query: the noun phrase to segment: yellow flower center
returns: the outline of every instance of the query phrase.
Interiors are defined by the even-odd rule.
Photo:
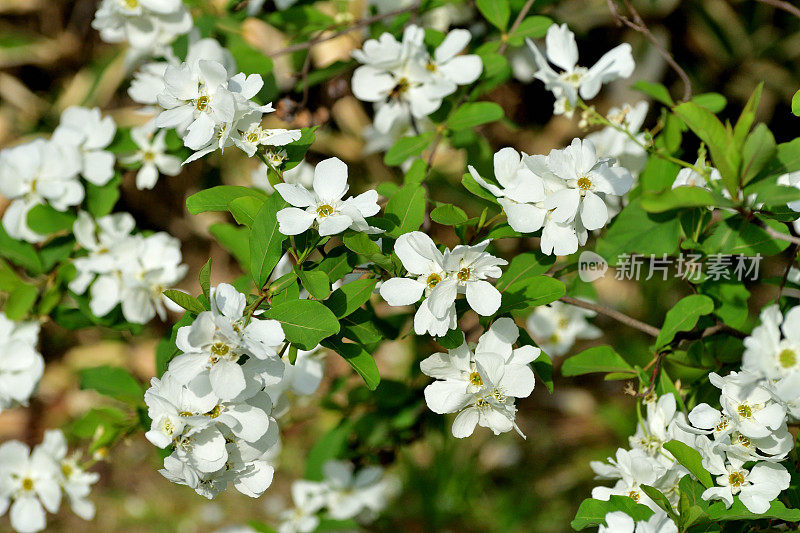
[[[579,189],[584,190],[588,190],[591,188],[592,184],[591,180],[588,177],[584,176],[577,180],[577,184]]]
[[[429,61],[426,66],[426,70],[427,70],[430,72],[434,72],[437,70],[437,66],[436,65],[433,61]]]
[[[397,99],[399,98],[410,89],[410,82],[405,78],[401,78],[389,93],[389,97],[393,99]]]
[[[154,161],[155,157],[154,153],[150,151],[145,151],[142,157],[142,158],[144,162],[150,162]]]
[[[32,491],[34,487],[34,481],[30,478],[24,478],[22,481],[22,489],[25,491]]]
[[[226,344],[222,342],[218,342],[213,344],[210,350],[212,354],[213,354],[219,357],[227,355],[230,351],[230,347]]]
[[[457,274],[457,279],[462,282],[465,282],[469,280],[471,276],[471,268],[465,268],[467,267],[460,269]]]
[[[797,354],[792,350],[787,348],[780,352],[778,357],[780,365],[784,368],[791,368],[795,366],[797,362]]]
[[[734,487],[738,487],[742,485],[745,480],[744,475],[740,472],[734,472],[729,475],[728,481],[730,485]]]
[[[221,405],[216,405],[211,411],[207,412],[204,416],[214,419],[218,417],[221,413],[223,408]]]
[[[68,463],[63,463],[61,466],[61,471],[65,478],[69,479],[72,475],[74,471],[73,466]]]
[[[469,380],[470,384],[474,386],[479,387],[483,385],[483,383],[482,379],[480,375],[477,371],[473,371],[469,376]]]
[[[332,215],[334,211],[333,207],[327,204],[324,204],[317,207],[316,212],[318,216],[324,218]]]
[[[197,110],[203,112],[207,110],[209,106],[210,102],[210,97],[206,96],[201,96],[196,100],[195,105]]]
[[[640,498],[640,494],[637,492],[639,491],[631,490],[628,495],[633,501],[638,503],[638,502]]]
[[[727,418],[723,418],[717,425],[715,428],[716,431],[722,431],[727,428],[728,424],[728,422]]]
[[[428,288],[434,288],[442,279],[440,275],[436,273],[431,273],[428,277],[426,281]]]
[[[139,4],[138,0],[124,0],[125,6],[130,9],[134,9],[138,7],[140,5]]]
[[[751,418],[752,416],[752,410],[750,406],[743,404],[738,407],[737,411],[740,417],[745,418]]]
[[[193,416],[193,413],[188,411],[181,411],[180,413],[179,411],[179,416],[184,417],[189,417]]]
[[[245,140],[249,143],[253,144],[257,144],[260,140],[260,136],[258,132],[256,131],[250,131],[252,132],[248,132],[245,136]]]
[[[745,447],[750,447],[751,445],[751,441],[747,436],[740,434],[737,437],[737,439],[738,443]]]

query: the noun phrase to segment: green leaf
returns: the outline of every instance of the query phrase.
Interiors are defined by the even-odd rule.
[[[330,296],[324,303],[334,314],[338,318],[342,318],[351,314],[369,300],[374,290],[378,280],[374,278],[365,278],[353,281],[344,285],[332,292]]]
[[[795,523],[800,522],[800,509],[789,509],[779,500],[772,501],[768,510],[760,514],[753,513],[747,509],[737,496],[730,508],[726,508],[723,502],[717,502],[709,506],[706,511],[710,519],[716,521],[775,519]]]
[[[635,369],[609,346],[596,346],[588,349],[566,359],[563,363],[561,369],[562,376],[574,376],[595,373],[635,373]]]
[[[21,279],[7,262],[1,259],[0,260],[0,291],[8,292],[14,289],[23,283]]]
[[[449,204],[445,204],[437,207],[430,212],[430,219],[439,224],[447,226],[454,226],[467,221],[469,216],[459,207]]]
[[[394,265],[390,257],[384,254],[378,244],[374,241],[365,233],[353,231],[346,231],[343,237],[343,242],[346,248],[362,256],[369,261],[372,262],[390,272],[394,272]],[[352,271],[352,267],[349,271],[348,272]]]
[[[790,245],[787,241],[773,238],[762,228],[741,216],[732,214],[723,214],[723,220],[716,224],[711,235],[702,242],[703,250],[708,254],[716,254],[754,256],[758,254],[765,256],[770,256],[778,254]],[[772,220],[758,218],[765,224],[782,233],[789,234],[785,224]]]
[[[546,255],[537,250],[532,252],[524,252],[513,257],[509,265],[501,277],[497,280],[496,287],[499,291],[504,292],[508,290],[514,290],[524,285],[528,279],[541,275],[547,272],[554,263],[556,259],[554,255]]]
[[[358,263],[358,258],[356,254],[352,253],[344,246],[340,246],[329,251],[325,258],[317,264],[316,269],[325,272],[331,281],[338,281],[353,270]]]
[[[667,106],[671,107],[675,105],[675,104],[667,88],[663,84],[641,80],[633,84],[632,88],[641,92],[649,96],[655,100]]]
[[[616,511],[621,511],[632,517],[636,521],[646,521],[654,512],[646,506],[635,502],[629,496],[623,496],[611,495],[608,501],[589,499],[584,500],[580,505],[575,518],[571,523],[572,528],[576,530],[580,530],[590,527],[596,527],[605,523],[605,518],[608,513]]]
[[[714,303],[712,299],[703,295],[695,294],[686,297],[677,302],[675,306],[667,312],[664,323],[656,340],[655,346],[657,349],[667,345],[672,341],[677,333],[683,331],[689,331],[694,328],[701,316],[711,313],[714,309]]]
[[[679,518],[668,499],[663,493],[654,487],[642,484],[644,485],[640,485],[640,489],[656,503],[660,508],[664,510],[675,523],[679,523]]]
[[[680,464],[686,468],[707,488],[713,487],[714,483],[711,475],[702,465],[702,457],[700,452],[681,442],[676,440],[671,440],[663,445],[663,448],[670,452]]]
[[[374,359],[363,347],[358,344],[343,342],[341,338],[333,337],[322,341],[323,346],[334,351],[338,354],[363,378],[365,383],[370,390],[375,390],[380,382],[380,377],[378,369]]]
[[[281,323],[285,334],[288,341],[304,350],[312,350],[324,339],[338,333],[341,327],[335,315],[326,306],[319,302],[311,300],[298,300],[298,301],[279,304],[267,310],[262,316],[267,319],[274,319]]]
[[[122,176],[117,172],[114,177],[109,182],[104,185],[100,186],[95,185],[89,182],[85,182],[86,200],[87,211],[96,219],[110,214],[120,197],[120,186],[122,182]]]
[[[232,224],[222,223],[210,225],[209,231],[219,244],[233,256],[245,271],[249,271],[250,265],[250,258],[249,239],[250,231],[245,227],[239,227]]]
[[[432,131],[427,131],[415,136],[405,137],[400,138],[386,153],[384,157],[385,164],[389,166],[398,166],[409,159],[420,155],[436,136],[436,132]]]
[[[530,16],[524,19],[520,24],[513,32],[509,34],[507,41],[511,46],[516,47],[523,46],[525,38],[539,39],[545,36],[548,29],[554,22],[548,17],[538,16]]]
[[[489,192],[476,182],[472,175],[469,173],[465,173],[462,178],[462,184],[470,193],[494,204],[497,204],[497,199]]]
[[[425,219],[426,199],[426,193],[425,188],[417,185],[404,185],[388,202],[384,211],[386,218],[395,224],[395,228],[388,232],[390,236],[397,237],[408,232],[415,231],[421,226]]]
[[[449,350],[455,349],[464,344],[464,334],[461,329],[450,329],[443,337],[435,337],[436,342],[446,349]]]
[[[240,224],[248,227],[252,227],[254,221],[260,209],[265,203],[263,199],[250,196],[244,196],[234,199],[228,204],[228,208],[235,220]]]
[[[506,290],[502,296],[502,303],[496,314],[499,315],[512,311],[527,310],[533,307],[550,303],[560,298],[565,295],[566,291],[564,284],[560,281],[547,276],[535,276],[517,285],[512,289]]]
[[[198,299],[184,292],[173,289],[168,289],[163,292],[164,296],[165,296],[186,310],[198,314],[204,312],[205,308]]]
[[[707,93],[701,94],[692,97],[691,101],[713,113],[719,113],[726,107],[727,101],[725,97],[718,93]]]
[[[758,124],[754,130],[749,134],[744,143],[742,151],[742,165],[741,169],[742,183],[746,184],[756,177],[760,172],[775,155],[777,151],[777,146],[773,135],[769,129],[765,124]]]
[[[38,292],[35,286],[26,284],[22,284],[9,291],[7,299],[5,303],[4,311],[8,319],[15,321],[23,319],[33,306],[38,296]]]
[[[43,235],[49,235],[60,231],[71,230],[76,218],[74,214],[57,210],[48,204],[35,205],[28,213],[27,218],[27,223],[31,230]]]
[[[268,281],[272,271],[279,261],[283,253],[282,246],[287,237],[278,231],[277,213],[288,204],[277,194],[269,197],[259,210],[252,224],[249,240],[250,258],[250,270],[252,278],[257,288],[263,288]]]
[[[242,197],[249,196],[266,200],[268,197],[265,193],[257,189],[240,186],[232,186],[224,185],[214,187],[200,191],[187,198],[186,203],[189,213],[195,215],[203,212],[212,211],[228,211],[229,205],[234,199]]]
[[[732,136],[716,116],[706,109],[692,102],[686,102],[673,108],[674,113],[707,145],[710,151],[714,165],[720,172],[723,183],[734,198],[738,197],[738,172],[740,160],[740,154],[735,150],[731,149]]]
[[[747,135],[755,120],[758,106],[760,102],[764,84],[761,82],[752,93],[744,107],[734,127],[733,134],[734,149],[741,150]]]
[[[246,74],[257,74],[265,76],[273,71],[273,63],[271,59],[260,51],[252,46],[240,35],[233,33],[227,33],[226,49],[232,54],[237,66],[237,72],[243,72]]]
[[[331,286],[329,278],[325,272],[317,270],[305,271],[295,267],[295,272],[301,283],[311,296],[318,300],[322,300],[328,297],[331,293]]]
[[[504,115],[502,107],[495,103],[491,102],[475,102],[473,103],[465,103],[453,112],[447,121],[448,128],[455,131],[477,127],[477,126],[502,119]]]
[[[143,405],[143,391],[138,381],[126,370],[120,367],[102,366],[79,370],[80,388],[84,390],[91,389],[99,393],[129,404],[137,406]]]
[[[794,95],[791,102],[791,107],[792,113],[796,116],[800,116],[800,89]]]
[[[510,17],[510,11],[509,0],[476,0],[476,6],[486,20],[503,32],[506,31]]]
[[[673,189],[668,189],[660,193],[650,192],[643,193],[640,200],[641,206],[645,211],[652,213],[660,213],[676,209],[696,207],[719,206],[730,206],[734,203],[720,196],[716,196],[709,190],[701,187],[691,186],[680,186]]]
[[[203,294],[206,298],[210,300],[210,291],[211,283],[210,279],[213,259],[209,258],[205,265],[201,268],[199,275],[199,283],[201,287]]]
[[[681,236],[681,227],[679,219],[670,213],[647,213],[642,207],[641,200],[637,199],[632,201],[616,216],[608,229],[598,241],[596,248],[597,253],[607,260],[611,266],[616,265],[623,254],[633,254],[656,255],[671,254],[678,249],[678,243]]]

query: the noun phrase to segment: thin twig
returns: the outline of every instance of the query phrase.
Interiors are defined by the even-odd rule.
[[[800,18],[800,8],[793,5],[790,2],[781,0],[757,0],[760,2],[788,12],[796,17]]]
[[[787,264],[782,277],[778,292],[778,299],[779,299],[784,290],[786,284],[788,279],[789,274],[797,258],[798,252],[800,252],[800,245],[794,244],[791,250],[790,259]]]
[[[617,320],[619,322],[641,331],[653,337],[658,337],[660,330],[657,328],[612,309],[603,306],[598,304],[566,296],[562,296],[560,300],[571,305],[591,310]]]
[[[508,38],[516,32],[523,20],[530,10],[534,4],[535,0],[528,0],[520,12],[512,25],[510,29],[503,37],[503,42],[498,50],[498,54],[504,54],[508,46]]]
[[[421,5],[421,0],[419,0],[404,8],[380,14],[357,21],[348,27],[323,37],[314,40],[306,41],[289,46],[270,54],[270,57],[276,57],[311,48],[317,44],[331,40],[356,30],[372,24],[372,23],[406,13],[418,10]]]
[[[688,101],[691,97],[692,93],[691,82],[689,77],[682,67],[678,64],[669,51],[667,51],[652,33],[629,0],[623,0],[627,9],[631,15],[632,19],[619,13],[615,0],[606,0],[611,13],[620,25],[624,24],[632,29],[641,33],[653,44],[665,60],[681,79],[684,85],[684,92],[682,101]]]
[[[800,245],[800,238],[792,235],[788,235],[776,230],[770,226],[758,219],[754,218],[750,220],[758,222],[754,222],[768,233],[767,234],[776,239],[777,239],[792,243],[796,245]]]
[[[653,360],[654,364],[653,369],[649,383],[647,388],[644,392],[638,393],[634,393],[633,396],[640,398],[645,398],[651,394],[654,389],[661,370],[662,361],[664,356],[666,352],[658,352]]]

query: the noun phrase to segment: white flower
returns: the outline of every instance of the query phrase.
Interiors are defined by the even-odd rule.
[[[449,275],[442,281],[439,293],[443,301],[448,302],[451,295],[454,302],[457,293],[465,294],[469,306],[481,316],[489,316],[493,314],[499,309],[501,302],[501,294],[486,278],[499,278],[502,274],[500,267],[509,264],[506,260],[498,258],[484,251],[491,241],[487,240],[475,246],[459,245],[452,250],[446,253],[444,257],[444,266]],[[432,310],[436,313],[436,302],[432,302]]]
[[[706,489],[702,495],[703,500],[722,500],[728,509],[733,503],[734,496],[738,495],[740,500],[748,510],[756,514],[765,513],[769,508],[772,501],[776,499],[781,492],[789,487],[791,476],[783,465],[770,462],[759,462],[749,470],[744,467],[744,461],[730,455],[726,457],[724,452],[713,446],[709,440],[705,438],[698,439],[704,458],[703,465],[715,478],[717,486]]]
[[[301,480],[292,482],[291,492],[294,508],[286,510],[280,513],[279,517],[281,521],[277,528],[277,533],[310,533],[316,530],[321,520],[316,514],[325,506],[325,493],[327,488],[324,483]]]
[[[200,313],[192,324],[179,329],[176,344],[184,353],[171,361],[169,369],[179,382],[187,384],[198,378],[209,381],[211,390],[223,400],[233,400],[250,386],[256,386],[253,377],[247,375],[247,371],[258,369],[261,379],[259,385],[275,385],[283,376],[284,365],[277,355],[277,348],[285,339],[280,323],[273,320],[262,320],[243,316],[246,304],[245,296],[228,284],[219,284],[211,295],[212,310]],[[251,358],[243,365],[239,363],[243,355]]]
[[[778,177],[777,182],[780,185],[797,188],[800,189],[800,171],[797,171],[785,174]],[[797,201],[788,202],[787,207],[792,210],[797,212],[800,211],[800,200],[795,200]]]
[[[283,415],[288,409],[288,401],[284,392],[291,391],[294,395],[308,396],[314,394],[318,388],[324,376],[325,367],[324,356],[320,345],[310,351],[298,350],[294,364],[290,363],[288,354],[283,356],[284,368],[283,378],[276,384],[267,386],[267,391],[275,406],[274,411],[278,417]]]
[[[18,441],[9,441],[0,445],[0,511],[4,512],[8,510],[12,528],[20,533],[32,533],[44,530],[46,526],[46,512],[55,513],[59,510],[62,495],[59,483],[59,467],[44,447],[38,446],[31,453],[28,446]]]
[[[473,351],[466,343],[446,353],[435,353],[421,362],[420,367],[423,373],[438,380],[427,386],[424,392],[427,406],[438,414],[460,412],[453,423],[452,434],[460,439],[472,434],[476,425],[490,428],[496,435],[513,429],[519,430],[514,423],[515,411],[513,399],[530,396],[535,384],[535,378],[529,364],[540,355],[540,349],[529,346],[513,349],[513,344],[518,340],[519,330],[511,318],[499,318],[481,338]]]
[[[44,361],[40,353],[36,350],[39,334],[39,324],[34,322],[14,322],[8,319],[4,313],[0,311],[0,412],[16,405],[26,405],[42,376],[44,367]]]
[[[539,230],[544,223],[547,210],[541,205],[536,205],[544,200],[546,196],[543,180],[527,167],[519,153],[512,148],[504,148],[494,154],[494,169],[495,177],[500,186],[498,187],[485,181],[471,165],[467,168],[477,183],[497,197],[500,204],[507,216],[509,225],[516,231],[523,233],[530,233]]]
[[[419,335],[429,333],[436,336],[444,336],[448,330],[455,328],[457,318],[454,304],[455,296],[448,309],[438,315],[434,313],[431,307],[431,297],[434,301],[445,302],[445,297],[438,294],[443,290],[437,287],[448,275],[444,267],[445,257],[436,247],[430,237],[421,232],[415,231],[400,236],[395,242],[394,251],[412,278],[394,278],[384,281],[380,288],[380,295],[392,306],[401,306],[415,304],[424,294],[426,298],[421,304],[414,317],[414,330]]]
[[[124,249],[131,241],[131,233],[135,227],[135,221],[129,213],[117,213],[105,216],[95,220],[85,211],[79,211],[77,218],[73,226],[73,232],[79,245],[90,253],[86,256],[79,257],[72,261],[77,271],[76,277],[69,284],[69,289],[78,294],[84,294],[97,275],[111,275],[119,269],[120,259],[123,255]]]
[[[60,123],[54,132],[52,138],[53,142],[75,148],[81,155],[81,173],[84,178],[91,183],[99,186],[106,185],[114,175],[114,168],[115,158],[113,153],[105,150],[112,142],[116,133],[116,124],[110,116],[103,118],[99,108],[90,109],[81,107],[69,107],[62,113]]]
[[[752,375],[745,372],[738,373],[733,372],[724,378],[712,372],[709,376],[711,383],[722,391],[720,401],[722,408],[722,412],[731,422],[734,429],[745,436],[752,438],[760,438],[767,437],[785,423],[786,413],[783,407],[775,402],[770,392],[757,383]],[[690,420],[694,423],[690,412]]]
[[[137,189],[151,189],[155,186],[160,173],[169,176],[177,176],[181,170],[181,162],[179,158],[168,154],[165,139],[168,130],[154,131],[153,126],[145,126],[131,129],[131,137],[139,148],[134,154],[121,158],[121,162],[128,165],[141,163],[141,168],[137,171],[136,184]]]
[[[30,229],[27,224],[27,215],[31,208],[46,202],[59,211],[64,211],[69,207],[80,204],[84,197],[84,189],[77,177],[81,167],[80,155],[74,147],[61,145],[52,141],[39,139],[0,152],[0,194],[12,201],[6,210],[2,220],[5,230],[12,238],[32,242],[40,242],[47,238]]]
[[[588,322],[587,318],[595,316],[595,312],[556,301],[548,305],[536,307],[534,311],[528,318],[526,323],[528,331],[542,349],[550,356],[560,356],[566,354],[577,340],[590,339],[596,339],[602,335],[602,331]]]
[[[647,151],[640,145],[645,143],[646,139],[644,133],[638,133],[648,112],[649,106],[648,101],[641,101],[631,106],[627,104],[620,108],[613,108],[609,111],[607,116],[610,121],[626,130],[629,134],[608,126],[599,131],[591,133],[585,137],[595,145],[599,157],[613,158],[623,167],[630,171],[633,176],[637,176],[645,167],[647,160]],[[631,139],[630,135],[634,136],[638,141]]]
[[[588,230],[600,229],[608,222],[609,216],[608,209],[602,197],[598,193],[615,196],[621,196],[630,190],[634,180],[629,172],[621,167],[610,168],[610,160],[598,158],[593,143],[587,140],[574,139],[570,146],[562,150],[554,150],[547,156],[547,165],[555,175],[564,180],[566,187],[549,195],[545,200],[545,205],[548,210],[553,210],[552,217],[556,222],[565,223],[580,218],[581,225]]]
[[[91,491],[91,486],[99,480],[99,474],[92,472],[87,472],[78,462],[79,454],[67,455],[68,450],[66,440],[61,430],[47,430],[40,447],[49,454],[59,467],[59,474],[58,481],[69,501],[74,513],[85,520],[92,520],[95,515],[95,505],[87,498]]]
[[[164,76],[166,90],[158,96],[158,104],[165,109],[155,118],[155,125],[160,128],[180,128],[186,130],[185,145],[194,150],[198,150],[206,146],[212,139],[219,124],[232,123],[236,109],[234,94],[228,88],[228,74],[224,66],[218,62],[201,59],[195,64],[184,63],[178,67],[170,65],[166,68]]]
[[[778,305],[776,304],[762,308],[760,315],[760,323],[744,341],[745,351],[742,357],[742,369],[769,380],[776,380],[798,372],[800,368],[800,305],[791,309],[783,316]]]
[[[431,58],[424,46],[424,30],[416,25],[411,25],[405,28],[401,44],[389,33],[382,34],[379,39],[366,41],[362,50],[353,51],[353,57],[362,64],[354,73],[352,81],[352,91],[359,100],[383,104],[377,109],[374,122],[376,129],[387,134],[396,122],[410,115],[418,120],[437,110],[441,105],[442,99],[455,91],[458,85],[473,83],[482,73],[482,63],[479,57],[474,55],[456,55],[469,43],[470,35],[466,30],[455,30],[449,33]]]
[[[618,480],[613,488],[601,486],[592,489],[592,497],[599,500],[608,501],[611,495],[628,496],[638,503],[646,505],[654,510],[659,508],[641,489],[641,485],[657,486],[658,481],[666,471],[664,466],[641,450],[630,450],[618,449],[616,453],[616,460],[610,458],[608,459]],[[597,470],[597,464],[592,462],[592,467]]]
[[[332,460],[323,464],[324,482],[326,486],[325,497],[329,516],[336,520],[344,520],[356,517],[365,512],[380,513],[386,506],[391,492],[391,483],[386,479],[382,468],[376,466],[366,467],[355,473],[352,463]]]
[[[107,42],[129,42],[131,47],[144,53],[167,54],[166,48],[177,36],[189,32],[192,26],[191,16],[181,0],[102,0],[91,26],[99,31],[102,39]]]
[[[312,192],[300,185],[286,183],[278,184],[274,187],[292,207],[285,208],[278,212],[279,231],[285,235],[297,235],[316,225],[321,236],[334,235],[342,232],[349,228],[366,233],[375,233],[381,231],[367,224],[365,218],[376,215],[380,209],[377,203],[378,195],[376,191],[371,190],[354,197],[343,200],[349,188],[347,181],[347,165],[337,158],[329,158],[319,163],[315,168]]]
[[[564,23],[560,26],[553,24],[548,30],[546,37],[546,59],[535,44],[529,39],[525,40],[533,53],[538,70],[534,76],[545,83],[545,87],[552,92],[556,98],[555,110],[556,114],[573,111],[577,103],[579,94],[582,99],[587,100],[596,96],[602,85],[620,78],[626,78],[630,76],[635,66],[631,52],[631,46],[625,42],[605,54],[590,68],[578,66],[578,51],[574,35]],[[550,62],[564,70],[559,73],[551,67]]]

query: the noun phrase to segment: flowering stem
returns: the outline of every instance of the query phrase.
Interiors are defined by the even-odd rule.
[[[528,0],[518,15],[508,32],[503,34],[503,42],[498,50],[498,54],[504,54],[508,46],[508,40],[509,36],[514,34],[532,7],[536,0]]]

